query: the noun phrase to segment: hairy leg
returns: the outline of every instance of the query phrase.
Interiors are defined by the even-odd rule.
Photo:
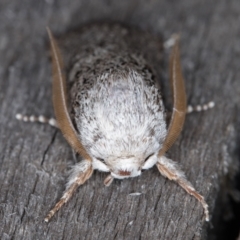
[[[83,160],[83,161],[79,163],[74,166],[71,174],[68,181],[66,189],[62,197],[56,204],[54,207],[48,214],[44,220],[46,221],[44,222],[49,222],[49,221],[53,216],[65,203],[69,201],[69,200],[73,195],[76,190],[80,185],[84,184],[86,180],[88,180],[91,176],[93,172],[93,169],[90,161],[86,160]]]
[[[175,162],[168,158],[164,156],[160,157],[156,165],[157,165],[158,169],[162,175],[166,177],[170,180],[172,180],[176,182],[189,194],[195,197],[202,205],[204,209],[206,222],[207,221],[209,221],[209,216],[208,205],[205,200],[204,197],[197,192],[192,185],[186,178],[184,174],[179,168]]]

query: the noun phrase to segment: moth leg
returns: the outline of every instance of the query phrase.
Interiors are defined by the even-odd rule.
[[[57,122],[56,119],[52,118],[47,118],[41,115],[39,116],[33,116],[35,115],[28,116],[20,114],[16,114],[16,119],[21,121],[28,122],[37,122],[41,123],[48,124],[51,126],[58,128]]]
[[[59,201],[58,201],[54,207],[48,214],[43,221],[48,222],[53,216],[65,203],[69,201],[69,200],[73,195],[76,190],[80,185],[84,184],[86,180],[88,180],[91,176],[93,172],[93,170],[91,162],[87,160],[83,160],[83,161],[77,164],[73,167],[72,172],[70,176],[67,184],[66,189],[63,195]]]
[[[197,105],[194,107],[190,105],[187,106],[187,113],[198,112],[205,111],[210,109],[214,107],[215,105],[216,104],[212,101],[210,102],[209,102],[206,104],[201,105]]]
[[[104,181],[104,185],[108,187],[109,186],[110,186],[114,179],[111,175],[110,173],[105,179]]]
[[[175,162],[168,158],[164,156],[161,156],[158,161],[157,164],[158,169],[162,175],[166,177],[170,180],[172,180],[176,182],[189,194],[195,197],[202,205],[204,209],[205,217],[206,221],[209,221],[209,216],[208,205],[205,200],[204,197],[197,192],[192,185],[186,178],[184,174],[179,168]]]

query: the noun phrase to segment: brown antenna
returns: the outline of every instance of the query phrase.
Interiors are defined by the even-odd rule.
[[[179,41],[177,36],[173,48],[172,53],[170,59],[170,81],[172,86],[173,100],[173,110],[171,119],[166,138],[161,149],[158,154],[159,157],[163,155],[173,144],[175,142],[181,131],[185,120],[186,110],[186,97],[184,81],[182,74],[181,66],[180,61],[179,45],[178,43]]]
[[[51,47],[52,58],[53,80],[53,102],[54,110],[58,125],[62,133],[68,142],[74,150],[80,154],[83,158],[91,161],[91,158],[81,143],[77,136],[76,130],[75,130],[69,115],[67,107],[66,86],[66,81],[65,76],[62,71],[63,71],[63,63],[58,45],[51,32],[49,28],[46,28],[50,39]]]

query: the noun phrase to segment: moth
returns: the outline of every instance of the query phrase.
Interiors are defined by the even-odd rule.
[[[148,169],[156,165],[160,173],[165,177],[176,182],[189,194],[196,198],[203,206],[206,221],[209,221],[208,206],[203,196],[198,193],[182,172],[176,162],[166,157],[165,154],[176,140],[182,129],[187,111],[185,87],[180,62],[178,38],[175,39],[170,59],[170,79],[173,95],[173,103],[171,119],[169,124],[167,124],[164,104],[162,98],[159,77],[155,70],[159,67],[154,59],[149,57],[150,53],[160,59],[162,44],[150,34],[135,30],[116,24],[95,24],[84,27],[81,31],[73,33],[61,40],[59,45],[53,36],[49,28],[47,29],[51,45],[53,76],[53,106],[58,127],[69,144],[83,159],[75,165],[70,176],[63,196],[46,217],[44,221],[48,222],[53,216],[71,197],[78,187],[86,182],[92,175],[94,170],[97,170],[110,173],[103,182],[108,187],[115,179],[122,179],[141,175],[142,170]]]

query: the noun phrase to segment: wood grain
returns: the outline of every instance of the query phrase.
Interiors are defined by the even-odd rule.
[[[46,214],[59,198],[63,192],[69,167],[74,163],[71,150],[59,131],[49,126],[19,122],[14,118],[17,113],[53,116],[51,97],[51,68],[49,58],[47,34],[45,27],[49,26],[54,33],[63,33],[86,22],[102,20],[119,21],[161,34],[166,39],[174,33],[181,33],[181,52],[183,71],[185,76],[188,102],[194,105],[214,100],[217,107],[206,112],[188,114],[182,135],[168,153],[169,157],[180,163],[186,175],[200,193],[204,195],[210,206],[210,214],[214,216],[223,210],[218,198],[227,191],[223,186],[227,179],[238,171],[239,149],[238,145],[240,116],[240,74],[239,61],[240,51],[239,44],[240,32],[239,23],[240,5],[238,0],[205,0],[159,1],[155,0],[145,1],[130,0],[116,1],[99,0],[93,1],[65,0],[53,1],[15,0],[9,1],[1,0],[0,6],[0,170],[0,239],[146,239],[217,239],[211,225],[216,229],[217,220],[211,220],[210,224],[204,222],[202,206],[174,183],[163,178],[155,168],[144,172],[141,177],[122,181],[115,181],[108,189],[102,184],[106,174],[97,172],[93,176],[84,186],[80,187],[71,201],[47,225],[43,220]],[[165,73],[164,78],[167,82],[168,74],[167,65],[169,53],[165,52]],[[142,193],[139,195],[131,195],[131,193]]]

